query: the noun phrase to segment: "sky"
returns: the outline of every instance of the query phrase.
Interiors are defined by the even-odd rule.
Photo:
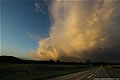
[[[44,14],[36,8],[35,3],[38,1],[34,0],[29,1],[23,0],[5,0],[1,2],[1,30],[2,38],[1,36],[2,46],[2,55],[12,55],[20,57],[28,57],[29,53],[29,51],[34,50],[38,47],[38,40],[41,38],[47,37],[48,35],[50,23],[49,18],[47,11],[47,6],[44,7],[46,14]],[[44,4],[46,4],[43,1],[41,2]]]
[[[0,5],[1,7],[1,12],[0,16],[1,20],[0,22],[1,32],[1,51],[2,55],[10,55],[22,58],[42,60],[58,60],[58,59],[62,61],[83,61],[89,59],[93,61],[119,62],[120,62],[120,31],[119,33],[120,27],[120,1],[110,1],[104,0],[98,1],[94,0],[88,1],[84,1],[80,0],[76,1],[67,1],[61,0],[63,1],[49,0],[2,0]]]

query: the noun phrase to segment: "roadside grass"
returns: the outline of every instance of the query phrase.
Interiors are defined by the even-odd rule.
[[[70,65],[54,64],[0,64],[0,80],[41,80],[58,76],[67,74],[81,71],[93,68],[93,66],[87,65]]]
[[[119,78],[120,76],[120,65],[107,65],[103,67],[106,69],[104,70],[106,70],[110,77],[115,78]]]

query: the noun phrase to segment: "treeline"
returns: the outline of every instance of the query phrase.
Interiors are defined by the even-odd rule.
[[[113,63],[99,62],[92,62],[89,60],[84,61],[86,62],[61,62],[60,60],[54,61],[53,60],[45,61],[31,60],[26,60],[28,59],[25,60],[11,56],[0,56],[0,63],[10,63],[23,64],[60,64],[69,65],[67,64],[72,65],[120,65],[120,63]]]

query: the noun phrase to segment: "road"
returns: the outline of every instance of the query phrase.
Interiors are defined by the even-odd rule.
[[[62,76],[50,79],[47,80],[94,80],[94,78],[109,78],[109,76],[105,70],[104,70],[103,66],[100,66],[100,67],[93,69],[85,71],[75,73]]]

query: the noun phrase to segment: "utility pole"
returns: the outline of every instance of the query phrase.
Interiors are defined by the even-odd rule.
[[[0,56],[2,56],[1,45],[0,46]]]
[[[2,56],[2,52],[0,48],[0,56]]]

